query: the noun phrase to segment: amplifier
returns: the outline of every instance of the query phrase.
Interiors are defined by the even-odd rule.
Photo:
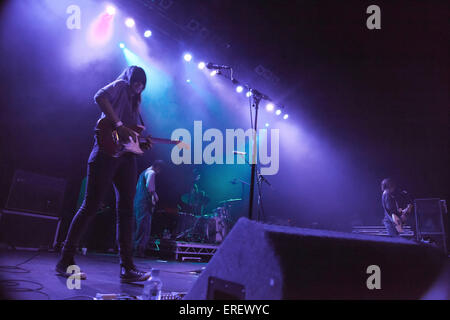
[[[12,211],[4,209],[5,210],[0,211],[0,241],[16,248],[31,248],[50,249],[55,246],[60,226],[61,219],[57,217],[43,215],[31,213]]]
[[[5,207],[10,210],[42,214],[55,216],[59,216],[62,208],[66,184],[65,179],[56,178],[24,171],[20,170],[16,170],[14,175],[9,194]]]

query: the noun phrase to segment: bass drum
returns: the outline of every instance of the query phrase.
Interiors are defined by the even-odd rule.
[[[173,239],[176,239],[178,235],[185,233],[189,229],[193,228],[196,221],[196,219],[195,215],[188,213],[182,212],[178,212],[176,218],[176,226]]]
[[[225,238],[229,231],[228,223],[225,221],[227,220],[220,216],[215,216],[211,218],[210,218],[207,224],[207,230],[206,228],[207,238],[209,243],[218,244],[222,242]]]

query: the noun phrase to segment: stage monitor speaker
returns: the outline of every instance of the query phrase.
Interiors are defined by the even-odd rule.
[[[446,257],[437,248],[417,244],[411,241],[387,237],[371,236],[320,230],[315,230],[263,224],[241,218],[228,235],[186,296],[186,300],[223,299],[275,300],[282,299],[417,299],[423,296],[439,275]]]
[[[23,171],[21,170],[16,170],[13,179],[5,208],[10,209],[10,210],[36,213],[54,216],[59,216],[62,208],[66,183],[65,179],[61,179],[42,175]]]
[[[5,210],[0,211],[0,241],[16,248],[32,248],[51,249],[55,246],[60,226],[61,219],[57,217],[21,212],[12,211],[4,209]]]
[[[426,199],[416,199],[414,202],[416,221],[416,232],[419,239],[430,239],[434,242],[446,252],[447,252],[447,226],[448,222],[446,202],[437,198],[430,198]]]
[[[432,233],[436,232],[440,233],[443,232],[443,219],[442,204],[440,199],[434,198],[428,199],[416,199],[414,202],[417,222],[417,226],[418,230],[422,233]]]

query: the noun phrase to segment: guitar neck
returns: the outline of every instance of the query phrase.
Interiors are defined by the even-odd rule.
[[[181,141],[172,140],[164,138],[150,137],[149,138],[151,139],[152,143],[167,144],[177,144]]]

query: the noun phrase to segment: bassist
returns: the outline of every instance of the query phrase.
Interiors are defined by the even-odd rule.
[[[387,178],[382,181],[381,185],[382,195],[382,204],[384,211],[384,215],[383,222],[389,235],[390,236],[395,237],[399,236],[399,233],[403,231],[402,226],[406,222],[408,215],[412,210],[412,202],[409,197],[402,193],[398,193],[396,184],[394,180],[390,178]]]
[[[137,171],[135,155],[131,153],[126,153],[115,158],[103,151],[96,134],[93,148],[88,160],[86,193],[82,204],[72,221],[62,251],[62,255],[56,266],[56,271],[63,276],[71,276],[67,272],[68,266],[75,265],[74,254],[85,229],[97,211],[110,185],[113,184],[116,196],[117,234],[117,240],[120,258],[120,278],[122,282],[146,281],[151,274],[137,269],[133,262],[132,256],[133,252],[133,202],[136,188],[137,176]],[[131,128],[137,125],[140,118],[140,109],[141,95],[146,85],[146,74],[142,68],[135,66],[130,66],[124,70],[118,79],[99,90],[94,97],[96,103],[102,111],[100,119],[106,118],[116,129],[120,140],[124,142],[137,139],[137,135]],[[151,147],[151,142],[149,139],[143,148],[147,149]],[[85,279],[87,274],[81,273],[80,278]]]

